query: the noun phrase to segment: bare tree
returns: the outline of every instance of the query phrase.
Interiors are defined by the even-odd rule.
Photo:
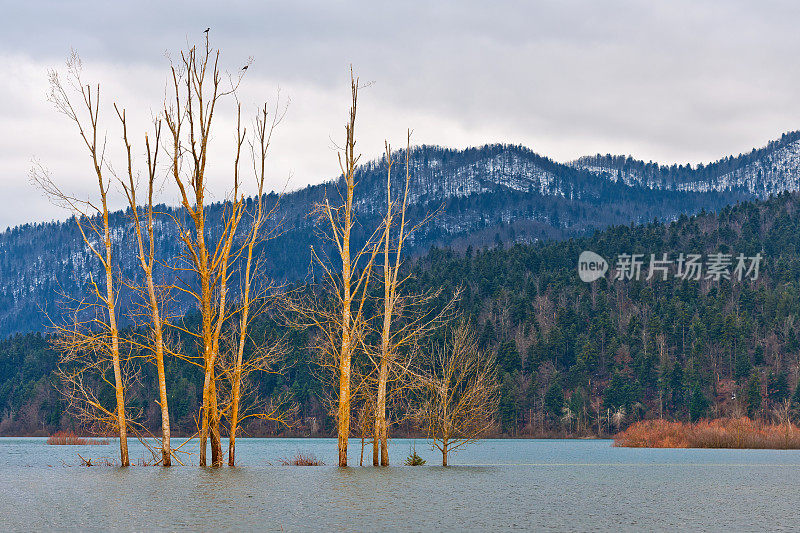
[[[400,289],[409,276],[401,276],[402,254],[406,239],[435,214],[430,214],[413,227],[409,227],[406,215],[411,178],[410,169],[410,149],[411,131],[408,130],[405,154],[405,186],[401,203],[392,197],[392,169],[394,164],[390,145],[385,143],[385,157],[387,168],[387,211],[384,219],[382,240],[383,254],[383,314],[379,333],[381,341],[374,363],[377,371],[376,397],[374,407],[373,465],[389,466],[388,441],[387,400],[393,394],[402,395],[405,389],[414,389],[420,382],[409,370],[411,362],[408,357],[397,359],[403,349],[409,357],[414,353],[406,347],[442,324],[452,310],[459,297],[459,291],[440,309],[436,310],[430,306],[439,296],[442,291],[433,291],[427,294],[403,295]]]
[[[260,394],[253,376],[260,374],[282,374],[285,368],[281,366],[289,349],[283,339],[251,339],[248,327],[242,332],[240,321],[231,321],[222,334],[217,362],[218,396],[218,410],[227,419],[229,426],[229,466],[235,466],[235,440],[239,430],[245,422],[251,419],[274,422],[278,426],[290,427],[293,415],[297,412],[297,404],[291,400],[288,391],[264,397]],[[260,317],[267,318],[267,314],[273,307],[266,297],[256,306],[250,301],[249,316],[253,319]],[[240,336],[245,334],[247,349],[241,348]]]
[[[155,250],[154,197],[161,129],[161,121],[155,120],[155,139],[151,146],[149,136],[145,133],[145,144],[147,159],[147,206],[144,214],[146,226],[143,232],[140,209],[137,198],[137,183],[128,131],[126,112],[114,105],[122,127],[122,134],[127,160],[127,177],[118,179],[127,197],[136,237],[138,261],[143,273],[145,286],[143,291],[147,303],[146,307],[149,320],[149,335],[143,337],[137,345],[153,355],[157,371],[162,427],[161,465],[171,467],[170,423],[164,363],[165,348],[163,316],[161,306],[162,300],[159,296],[154,279],[154,268],[156,263]],[[147,248],[145,245],[143,233],[147,235]]]
[[[173,97],[171,103],[165,101],[164,116],[171,135],[172,177],[180,192],[181,203],[190,220],[191,229],[184,227],[181,217],[173,217],[179,228],[180,236],[184,246],[183,268],[196,276],[199,287],[184,285],[178,287],[197,301],[201,317],[200,333],[183,330],[198,337],[204,369],[203,395],[200,434],[200,466],[207,465],[206,444],[210,435],[213,466],[221,466],[223,459],[215,371],[221,332],[226,318],[229,270],[236,231],[243,214],[243,196],[240,191],[239,174],[239,162],[245,134],[241,125],[241,105],[237,109],[236,150],[233,165],[233,189],[223,215],[222,229],[215,242],[209,242],[205,207],[206,185],[206,173],[214,114],[221,99],[234,94],[244,74],[244,70],[223,90],[218,51],[211,48],[206,33],[205,48],[192,47],[181,54],[179,64],[171,66]]]
[[[499,402],[499,389],[493,357],[484,354],[479,350],[473,333],[463,320],[449,335],[444,343],[433,347],[428,354],[424,372],[425,384],[423,399],[417,413],[417,424],[442,454],[442,465],[447,467],[449,454],[478,439],[494,425],[494,418]]]
[[[389,349],[397,347],[390,345],[392,338],[391,327],[397,301],[398,276],[402,249],[406,235],[405,230],[405,214],[407,203],[410,172],[408,166],[410,135],[409,130],[406,154],[406,181],[405,192],[400,211],[401,220],[395,253],[394,262],[390,259],[390,248],[394,206],[391,193],[391,172],[393,163],[390,145],[386,142],[387,180],[387,208],[384,226],[384,263],[383,267],[384,275],[384,311],[381,335],[381,342],[377,394],[375,405],[374,438],[373,453],[373,465],[378,466],[379,462],[377,445],[380,441],[380,464],[388,467],[388,444],[386,410],[386,393],[389,370],[389,364],[392,354]]]
[[[75,362],[75,357],[91,353],[100,356],[88,364],[87,368],[97,368],[108,361],[113,370],[116,405],[114,412],[114,421],[120,442],[120,458],[122,466],[129,466],[127,438],[127,420],[125,404],[125,387],[120,352],[120,340],[117,316],[117,291],[114,278],[116,266],[109,222],[108,197],[111,181],[105,173],[107,163],[105,159],[105,136],[100,130],[100,86],[84,85],[81,76],[81,60],[74,50],[67,63],[69,85],[80,97],[80,105],[74,106],[55,69],[49,72],[50,87],[49,100],[76,125],[81,139],[89,152],[98,188],[99,200],[81,200],[63,192],[40,165],[31,170],[31,178],[54,202],[72,211],[84,242],[103,268],[106,285],[102,288],[91,278],[92,295],[100,304],[100,311],[88,323],[81,318],[81,311],[87,311],[83,303],[78,303],[72,327],[56,329],[61,338],[57,344],[70,362]],[[111,413],[97,402],[78,373],[71,376],[75,379],[72,390],[100,412]]]
[[[279,224],[265,230],[266,223],[274,216],[278,205],[278,201],[269,209],[265,204],[264,191],[266,175],[266,161],[269,147],[273,133],[285,114],[285,107],[281,114],[276,110],[270,122],[266,103],[255,119],[255,139],[250,142],[252,164],[257,186],[257,190],[252,221],[243,251],[245,260],[239,310],[238,340],[231,381],[231,406],[229,414],[229,466],[234,466],[236,434],[241,419],[240,410],[240,393],[243,369],[248,372],[258,369],[271,372],[272,366],[283,356],[283,351],[271,351],[263,352],[245,365],[243,360],[250,322],[253,318],[261,313],[251,313],[251,308],[256,304],[261,304],[260,311],[265,311],[264,303],[271,301],[268,297],[274,288],[270,283],[260,288],[259,292],[253,294],[253,282],[258,273],[259,260],[253,255],[256,245],[276,236],[280,228]],[[268,417],[274,418],[278,412],[273,405],[268,411]]]
[[[355,151],[355,128],[359,82],[351,71],[351,104],[348,122],[345,127],[346,138],[344,146],[338,155],[344,191],[338,191],[343,203],[333,206],[328,197],[315,208],[326,229],[325,236],[333,242],[341,263],[341,272],[332,266],[332,262],[312,249],[314,262],[323,270],[323,280],[320,290],[289,300],[290,321],[297,326],[316,329],[313,348],[319,355],[323,367],[334,368],[338,382],[336,419],[338,436],[339,466],[347,466],[348,439],[350,434],[352,359],[353,353],[363,345],[364,319],[363,311],[368,298],[368,288],[373,264],[379,249],[376,236],[380,234],[380,227],[376,228],[357,251],[353,251],[351,239],[355,221],[355,207],[356,170],[359,157]]]

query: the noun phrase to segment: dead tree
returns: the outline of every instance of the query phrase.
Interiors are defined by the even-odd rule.
[[[162,300],[159,296],[154,279],[154,270],[156,262],[155,251],[154,196],[161,128],[161,121],[155,120],[155,138],[152,146],[148,134],[144,138],[147,161],[147,204],[144,214],[146,227],[143,231],[140,209],[137,198],[137,182],[128,130],[126,111],[114,106],[122,127],[122,135],[127,161],[127,175],[123,178],[118,178],[127,198],[136,238],[138,262],[144,277],[144,287],[141,291],[147,302],[145,306],[149,324],[149,335],[139,336],[140,342],[134,341],[139,347],[153,356],[157,372],[162,426],[161,465],[171,466],[170,424],[164,362],[165,350]],[[145,232],[147,237],[147,245],[145,245]]]
[[[55,70],[49,72],[50,86],[49,100],[76,125],[81,139],[88,150],[97,182],[99,201],[90,199],[81,200],[62,192],[42,166],[34,167],[30,176],[54,202],[72,211],[85,244],[103,268],[106,282],[102,288],[91,278],[92,296],[99,302],[101,313],[95,313],[89,323],[82,320],[80,313],[72,314],[75,319],[73,326],[56,330],[60,337],[57,345],[73,363],[73,358],[87,353],[102,354],[97,361],[89,362],[89,368],[108,360],[113,371],[116,403],[114,414],[114,421],[120,442],[120,458],[122,466],[129,466],[127,439],[127,420],[125,402],[125,389],[121,359],[117,312],[116,266],[109,222],[108,197],[111,181],[105,173],[107,163],[105,159],[106,142],[100,127],[100,86],[84,85],[81,76],[81,62],[74,50],[67,63],[69,83],[76,93],[80,95],[80,104],[74,105]],[[93,396],[80,379],[76,394],[88,393],[84,399],[90,403],[94,402]],[[78,303],[79,308],[85,304]]]
[[[219,51],[211,49],[207,34],[204,48],[192,47],[181,54],[179,63],[171,66],[173,96],[164,105],[164,117],[171,135],[171,175],[180,192],[181,204],[190,221],[189,227],[184,227],[182,218],[174,217],[184,248],[182,271],[190,272],[196,277],[198,286],[182,285],[178,287],[197,301],[201,317],[200,333],[183,330],[198,337],[204,370],[203,393],[200,434],[200,466],[207,465],[206,444],[210,436],[213,466],[221,466],[223,459],[220,428],[220,416],[217,406],[216,381],[215,370],[221,332],[225,321],[228,298],[227,286],[232,250],[237,229],[243,213],[243,196],[240,191],[239,176],[239,162],[245,133],[241,125],[241,106],[237,110],[236,153],[234,157],[232,191],[223,214],[222,229],[215,242],[208,242],[206,211],[206,173],[213,120],[218,103],[226,97],[234,94],[245,72],[241,70],[237,78],[231,80],[229,87],[223,88],[219,60]]]
[[[279,202],[270,207],[265,205],[264,191],[266,175],[266,162],[269,147],[273,133],[285,114],[285,110],[281,113],[276,109],[270,122],[266,103],[255,119],[255,138],[250,142],[251,156],[257,188],[257,192],[251,224],[242,253],[244,262],[242,287],[238,308],[238,341],[232,366],[231,383],[231,402],[229,414],[229,466],[235,466],[235,446],[237,430],[242,417],[240,413],[240,404],[242,377],[257,369],[268,372],[273,370],[273,366],[282,357],[283,353],[269,351],[262,353],[245,364],[244,355],[251,320],[266,310],[265,304],[271,301],[270,294],[276,288],[269,284],[261,287],[258,293],[253,292],[254,278],[260,278],[258,265],[262,264],[254,255],[256,245],[277,236],[280,227],[279,223],[266,229],[267,222],[274,217]],[[272,405],[265,413],[260,414],[271,419],[282,420],[283,413],[278,417],[279,410]],[[252,307],[257,307],[260,312],[252,313]]]
[[[443,344],[430,348],[423,371],[425,387],[422,401],[416,416],[418,426],[442,454],[442,465],[447,467],[449,454],[478,439],[494,425],[494,418],[499,402],[499,386],[497,381],[495,363],[492,357],[481,352],[469,327],[462,321],[449,335]]]
[[[375,363],[377,387],[374,405],[373,465],[389,466],[388,443],[387,399],[394,394],[402,396],[404,389],[413,389],[421,383],[409,370],[411,363],[409,356],[415,353],[407,348],[442,324],[447,320],[459,297],[458,291],[438,310],[430,306],[440,295],[442,291],[432,291],[426,294],[403,295],[401,289],[408,276],[401,276],[402,254],[406,239],[434,216],[435,212],[428,215],[416,225],[409,227],[406,215],[411,178],[410,167],[410,148],[411,132],[408,131],[405,155],[405,186],[401,202],[392,197],[392,169],[394,164],[390,145],[386,143],[385,157],[387,169],[387,204],[382,241],[383,255],[383,312],[379,334],[381,339]],[[406,357],[398,357],[405,349]]]
[[[341,264],[341,271],[337,271],[331,260],[312,249],[313,263],[321,268],[323,275],[322,284],[308,293],[288,300],[289,321],[295,326],[315,329],[313,349],[317,352],[322,368],[334,370],[338,382],[336,399],[337,407],[335,415],[337,421],[339,466],[347,466],[348,437],[350,433],[352,355],[362,346],[365,323],[363,312],[368,298],[368,288],[375,258],[379,250],[377,239],[381,228],[377,227],[358,250],[353,250],[351,237],[355,222],[355,207],[356,170],[359,157],[355,151],[355,130],[358,92],[358,78],[354,77],[351,69],[351,104],[348,122],[345,127],[345,143],[338,156],[344,190],[338,190],[342,202],[333,206],[328,197],[316,207],[326,238],[333,242]]]
[[[274,422],[277,426],[290,427],[298,407],[287,391],[268,397],[261,397],[253,377],[258,374],[282,374],[284,370],[282,364],[288,351],[288,347],[283,339],[250,339],[249,330],[245,330],[247,349],[240,350],[241,321],[232,320],[226,327],[221,337],[217,368],[219,412],[229,423],[229,466],[235,466],[235,439],[239,430],[246,421],[253,419]],[[265,317],[273,307],[266,297],[257,307],[251,300],[250,318]]]

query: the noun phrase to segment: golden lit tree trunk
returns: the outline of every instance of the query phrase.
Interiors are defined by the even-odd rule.
[[[387,210],[385,219],[383,244],[384,252],[384,304],[376,403],[373,454],[373,465],[389,466],[388,447],[388,427],[386,411],[386,402],[390,363],[393,362],[393,353],[408,337],[401,334],[397,344],[393,343],[392,321],[397,308],[399,276],[402,249],[406,233],[406,219],[405,215],[407,204],[410,179],[409,164],[411,131],[407,136],[406,159],[406,174],[405,191],[400,212],[401,220],[399,226],[394,262],[391,257],[391,234],[394,216],[394,206],[391,189],[391,175],[393,162],[391,148],[387,141],[385,145],[385,155],[387,163]],[[380,458],[377,450],[380,445]]]
[[[373,446],[373,465],[389,466],[388,451],[388,442],[386,412],[386,393],[388,370],[388,361],[382,360],[380,364],[378,389],[376,402],[375,431],[375,441],[376,445]],[[380,460],[377,454],[380,448]]]
[[[387,143],[387,213],[385,222],[384,237],[384,311],[381,338],[381,344],[374,430],[373,461],[373,466],[388,466],[388,443],[386,437],[386,394],[391,331],[391,323],[393,311],[393,295],[392,266],[390,262],[390,235],[392,222],[393,208],[391,196],[391,168],[392,164],[390,148]],[[380,463],[379,460],[378,445],[380,445]]]
[[[339,377],[338,435],[338,458],[339,466],[343,467],[347,466],[348,440],[350,429],[350,411],[351,407],[350,394],[351,368],[351,308],[352,300],[350,279],[351,269],[349,253],[350,214],[348,210],[343,241],[343,286],[342,337],[340,354]],[[348,186],[348,207],[351,205],[352,189]]]
[[[161,409],[162,419],[162,466],[171,466],[171,458],[170,427],[168,403],[166,384],[166,377],[164,364],[163,336],[160,330],[155,334],[156,350],[156,362],[159,386],[159,401]],[[150,311],[158,314],[158,309],[154,309]]]
[[[235,455],[236,437],[239,421],[240,390],[241,386],[243,353],[246,339],[245,333],[249,309],[249,286],[250,264],[252,257],[252,249],[248,248],[248,258],[244,299],[245,301],[242,311],[240,337],[236,357],[233,380],[231,395],[232,399],[230,418],[230,428],[228,454],[228,463],[230,467],[235,466]]]
[[[256,211],[254,215],[246,248],[245,277],[242,288],[238,346],[234,362],[233,381],[231,387],[231,402],[229,419],[230,423],[229,442],[229,466],[235,466],[235,446],[240,414],[240,402],[243,360],[251,309],[251,289],[254,265],[253,264],[255,246],[261,237],[260,232],[265,219],[264,204],[264,189],[266,173],[265,166],[269,145],[273,131],[281,119],[276,110],[271,126],[267,129],[267,120],[268,112],[266,103],[256,118],[256,124],[255,143],[251,143],[251,152],[257,184]]]
[[[207,443],[209,432],[209,425],[212,419],[211,414],[212,409],[216,410],[212,403],[211,387],[213,383],[214,365],[212,358],[212,348],[211,303],[212,293],[210,285],[210,274],[207,269],[208,259],[208,254],[205,246],[203,234],[203,224],[196,222],[197,230],[197,240],[199,251],[199,269],[201,290],[200,294],[201,298],[200,305],[202,320],[203,355],[204,367],[204,376],[202,400],[202,410],[200,434],[200,466],[207,466]],[[214,397],[213,403],[217,402]],[[198,205],[198,210],[202,208]]]
[[[169,413],[164,362],[164,351],[163,324],[153,278],[154,254],[153,196],[154,173],[151,173],[149,184],[148,223],[148,232],[150,243],[149,256],[146,260],[138,217],[134,193],[131,192],[133,216],[137,218],[136,227],[139,249],[140,262],[144,272],[153,332],[153,350],[155,354],[159,393],[159,403],[161,411],[162,425],[162,466],[171,466],[171,453]]]
[[[328,237],[335,245],[341,260],[341,270],[332,266],[329,260],[320,256],[312,249],[312,256],[323,270],[327,286],[326,297],[318,298],[317,294],[287,299],[287,303],[294,316],[289,319],[296,327],[315,327],[321,340],[316,347],[321,357],[321,364],[331,370],[331,387],[337,394],[331,409],[335,413],[337,424],[338,465],[344,467],[348,464],[348,440],[351,429],[352,396],[360,390],[353,391],[351,384],[353,377],[352,357],[354,352],[364,345],[363,338],[365,322],[363,318],[364,306],[368,299],[368,287],[375,258],[380,249],[379,240],[380,225],[355,252],[351,248],[351,234],[354,223],[354,191],[356,184],[356,166],[359,158],[355,152],[355,125],[357,104],[358,78],[354,77],[351,70],[351,103],[349,120],[345,127],[346,141],[339,157],[341,180],[346,190],[337,191],[342,199],[342,204],[335,207],[330,204],[327,195],[323,203],[317,204],[316,212],[329,223]],[[374,416],[374,406],[369,409],[370,416]]]
[[[124,389],[119,352],[119,335],[116,321],[115,302],[113,287],[113,274],[110,264],[106,263],[107,298],[109,313],[109,322],[112,346],[112,363],[115,379],[116,412],[120,443],[121,466],[130,466],[127,440],[127,422],[125,408]],[[109,232],[107,208],[104,208],[104,220],[106,235],[106,248],[107,258],[111,257],[111,244]]]
[[[387,386],[392,314],[393,310],[392,285],[392,269],[389,256],[390,234],[392,215],[391,193],[388,193],[389,198],[386,221],[384,244],[384,310],[378,380],[374,429],[373,466],[388,466],[388,449],[386,411],[386,392]],[[391,170],[391,162],[388,166]]]

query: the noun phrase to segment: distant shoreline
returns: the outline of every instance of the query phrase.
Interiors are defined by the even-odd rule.
[[[477,440],[613,440],[614,436],[542,436],[488,436]],[[313,436],[301,436],[274,435],[270,436],[237,436],[237,440],[264,439],[336,439],[336,435],[324,436],[317,435]],[[0,435],[0,439],[27,438],[38,438],[47,439],[50,435],[35,434],[37,435]],[[418,436],[399,435],[390,437],[390,441],[395,439],[418,440],[428,440],[424,437]],[[119,437],[112,435],[108,436],[88,435],[87,433],[86,438],[94,438],[115,439]],[[171,439],[188,439],[190,436],[172,435]],[[350,437],[349,442],[360,441],[360,437]],[[367,440],[364,445],[371,445],[372,440]],[[156,435],[151,438],[160,439],[160,436]],[[223,440],[228,438],[223,436]]]

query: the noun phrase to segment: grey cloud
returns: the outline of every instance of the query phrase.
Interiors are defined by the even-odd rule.
[[[278,83],[294,100],[274,153],[277,176],[294,172],[293,188],[330,177],[335,171],[328,137],[338,135],[346,109],[347,67],[352,62],[364,79],[377,82],[365,92],[362,125],[364,158],[378,157],[384,136],[415,127],[418,141],[458,147],[486,142],[522,143],[563,162],[593,152],[625,153],[666,163],[707,161],[762,145],[784,131],[798,128],[800,69],[793,57],[800,44],[800,6],[792,2],[568,1],[560,2],[225,2],[29,2],[7,7],[0,39],[3,54],[13,57],[21,83],[0,83],[0,118],[5,126],[28,118],[35,127],[45,128],[61,119],[18,92],[32,77],[31,69],[61,64],[71,46],[79,50],[87,63],[127,66],[158,72],[166,66],[164,51],[176,51],[190,39],[199,39],[205,26],[212,26],[212,38],[223,50],[228,68],[235,69],[251,55],[257,60],[249,74],[248,103],[270,96]],[[79,176],[73,160],[41,149],[34,140],[18,139],[6,126],[0,130],[1,151],[0,183],[18,179],[31,155],[57,162],[64,176]],[[0,213],[0,225],[62,216],[36,206],[35,210]],[[153,93],[152,87],[137,86],[137,79],[125,81],[132,95]],[[125,69],[110,69],[107,75],[122,76]]]

